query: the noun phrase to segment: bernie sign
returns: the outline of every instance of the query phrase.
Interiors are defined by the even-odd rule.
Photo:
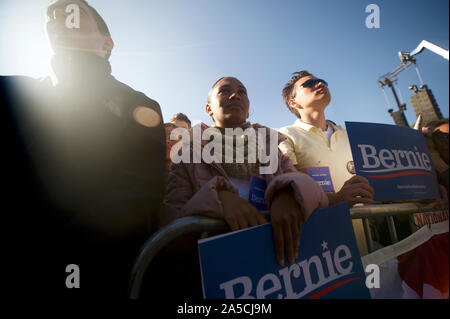
[[[426,142],[421,132],[410,128],[384,124],[346,122],[346,127],[348,134],[355,167],[356,174],[366,177],[375,191],[374,201],[380,201],[421,199],[440,198],[437,179]]]
[[[301,237],[298,257],[292,265],[285,261],[285,266],[281,266],[277,263],[275,255],[272,228],[270,223],[205,239],[198,241],[204,297],[216,299],[294,299],[307,298],[311,299],[324,298],[370,298],[369,292],[365,285],[365,275],[356,243],[349,211],[347,204],[342,204],[314,212],[302,226]]]

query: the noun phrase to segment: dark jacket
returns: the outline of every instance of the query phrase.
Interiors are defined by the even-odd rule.
[[[112,76],[109,62],[91,54],[74,54],[54,57],[51,64],[59,82],[54,86],[49,78],[40,81],[22,77],[0,77],[0,95],[2,103],[2,129],[7,140],[8,157],[2,159],[2,167],[7,171],[5,182],[9,185],[6,202],[10,203],[8,224],[11,247],[10,271],[19,274],[14,285],[24,293],[44,290],[51,295],[65,293],[100,297],[108,295],[125,297],[127,279],[139,248],[149,236],[149,224],[160,205],[164,194],[165,162],[165,142],[162,115],[158,103],[117,80]],[[72,263],[80,266],[80,289],[67,289],[65,267]],[[34,269],[28,275],[26,269]]]

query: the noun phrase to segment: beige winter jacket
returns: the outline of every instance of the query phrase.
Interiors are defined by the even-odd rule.
[[[185,163],[173,164],[168,177],[168,181],[161,219],[163,225],[182,217],[195,215],[206,216],[214,218],[223,218],[223,208],[218,196],[218,191],[227,190],[237,193],[225,171],[219,163]],[[315,181],[307,175],[297,171],[288,157],[284,156],[277,148],[278,156],[278,167],[275,173],[262,175],[266,179],[267,187],[265,197],[269,210],[274,195],[277,191],[290,185],[293,190],[295,199],[301,207],[306,220],[314,210],[327,207],[328,199],[326,195]],[[278,132],[278,143],[282,141],[285,137]],[[253,123],[253,128],[257,129],[266,127]],[[208,127],[202,123],[201,128],[202,132]],[[269,150],[269,133],[267,133],[267,147]],[[209,142],[202,141],[202,147]]]

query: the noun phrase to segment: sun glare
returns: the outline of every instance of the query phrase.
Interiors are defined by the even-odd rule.
[[[49,1],[7,1],[0,3],[0,18],[4,20],[4,24],[5,28],[2,29],[0,37],[0,50],[1,54],[0,65],[0,74],[7,75],[9,74],[30,76],[35,78],[45,76],[49,74],[49,69],[50,51],[45,33],[44,25],[45,19],[44,11]]]

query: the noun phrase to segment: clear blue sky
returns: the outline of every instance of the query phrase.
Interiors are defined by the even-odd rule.
[[[119,80],[146,94],[160,103],[165,121],[175,112],[184,112],[194,121],[211,122],[204,109],[209,88],[221,76],[236,76],[247,86],[251,104],[250,120],[275,128],[291,124],[295,119],[282,102],[281,91],[293,71],[305,69],[328,81],[333,99],[325,112],[328,118],[343,126],[345,120],[393,124],[383,93],[377,83],[378,77],[400,65],[397,51],[411,51],[424,39],[445,48],[449,49],[449,0],[385,0],[381,1],[367,0],[318,1],[196,0],[147,1],[141,0],[89,0],[89,4],[95,7],[109,25],[115,45],[111,59],[113,75]],[[49,51],[44,31],[44,11],[50,0],[0,0],[0,74],[18,74],[38,77],[48,73]],[[425,83],[431,88],[444,116],[449,117],[449,62],[440,56],[426,50],[417,56],[418,66]],[[408,98],[412,95],[407,86],[420,83],[413,67],[399,75],[398,87],[407,106],[406,116],[411,125],[415,120],[415,115]],[[376,3],[380,9],[380,29],[368,29],[365,25],[367,4]],[[387,91],[391,106],[396,106],[391,92]]]

